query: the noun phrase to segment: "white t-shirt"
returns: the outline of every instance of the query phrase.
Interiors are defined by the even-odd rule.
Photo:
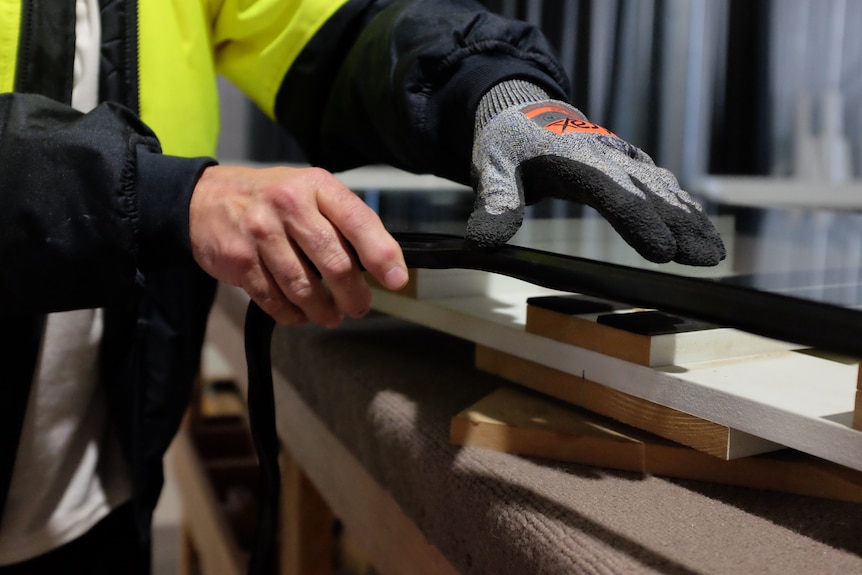
[[[77,310],[48,315],[35,378],[31,390],[4,514],[0,523],[0,565],[15,563],[35,557],[69,542],[85,533],[111,511],[131,498],[131,483],[116,439],[111,432],[104,393],[98,382],[98,350],[102,332],[102,310]],[[76,0],[76,45],[72,105],[83,112],[96,106],[98,96],[100,28],[98,0]]]

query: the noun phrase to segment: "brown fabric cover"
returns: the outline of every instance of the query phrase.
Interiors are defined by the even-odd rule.
[[[501,384],[502,380],[474,370],[471,343],[389,317],[374,315],[330,331],[313,326],[276,329],[273,347],[274,368],[282,372],[314,411],[378,481],[391,492],[407,514],[458,570],[471,574],[629,574],[654,573],[695,574],[747,574],[862,573],[862,505],[696,482],[679,481],[527,458],[475,448],[462,448],[449,444],[448,430],[451,417]]]

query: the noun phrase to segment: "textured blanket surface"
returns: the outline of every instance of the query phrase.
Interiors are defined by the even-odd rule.
[[[691,481],[672,480],[523,457],[478,448],[451,446],[448,433],[451,417],[505,382],[473,368],[473,345],[467,342],[384,315],[374,315],[331,330],[310,326],[276,329],[273,342],[273,366],[293,385],[311,409],[384,488],[391,492],[406,514],[455,567],[465,574],[734,574],[862,574],[862,505]]]

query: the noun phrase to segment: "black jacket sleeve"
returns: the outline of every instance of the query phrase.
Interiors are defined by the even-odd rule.
[[[193,185],[202,169],[214,161],[205,158],[183,159],[161,155],[158,141],[149,129],[129,111],[117,105],[103,104],[86,115],[42,96],[22,94],[0,94],[0,293],[0,312],[44,312],[108,305],[132,286],[138,272],[166,268],[192,261],[188,235],[188,208]]]
[[[312,162],[336,171],[364,164],[387,163],[413,172],[431,173],[468,184],[474,115],[480,99],[495,83],[519,77],[533,82],[558,99],[568,100],[568,79],[545,38],[534,26],[495,15],[471,0],[401,0],[387,1],[351,0],[316,34],[286,75],[276,100],[276,117],[300,142]]]

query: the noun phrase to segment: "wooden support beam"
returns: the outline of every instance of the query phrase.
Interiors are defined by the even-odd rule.
[[[860,361],[858,366],[857,385],[853,423],[853,427],[856,429],[862,430],[862,361]]]
[[[201,575],[200,557],[196,549],[188,526],[184,521],[181,527],[179,537],[180,538],[179,545],[178,559],[179,563],[178,568],[178,575]]]
[[[862,502],[862,473],[818,458],[790,450],[728,461],[721,460],[700,452],[527,390],[505,387],[497,390],[455,416],[451,422],[450,437],[453,444],[480,447],[511,453],[669,477],[699,480],[856,502]]]
[[[206,468],[195,447],[189,429],[185,428],[176,436],[172,448],[172,462],[183,504],[184,525],[188,530],[191,547],[198,550],[196,558],[187,560],[190,566],[199,564],[201,572],[214,575],[239,575],[246,571],[247,555],[239,547],[220,504],[218,497],[210,481]]]
[[[768,450],[769,443],[739,431],[611,388],[588,380],[481,345],[476,345],[475,360],[477,368],[500,376],[510,381],[592,411],[722,459],[733,459]]]
[[[581,463],[593,466],[647,472],[644,443],[630,434],[617,432],[609,422],[573,415],[584,411],[567,411],[538,395],[504,386],[451,419],[450,437],[452,444],[479,446],[506,452]]]
[[[334,572],[335,540],[334,534],[336,520],[332,512],[318,491],[294,459],[289,454],[282,452],[280,465],[282,472],[280,555],[279,574],[284,575],[330,575]]]

